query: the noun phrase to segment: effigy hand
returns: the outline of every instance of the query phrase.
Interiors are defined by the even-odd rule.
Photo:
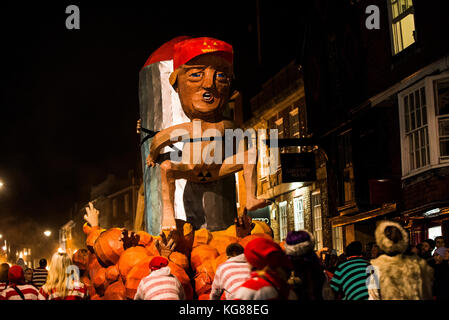
[[[168,237],[166,237],[164,232],[161,232],[160,237],[161,235],[161,240],[155,240],[155,245],[161,256],[163,256],[167,258],[168,259],[170,255],[174,250],[176,246],[176,232],[177,231],[173,230],[169,233]]]
[[[140,236],[134,232],[133,231],[129,231],[125,229],[122,232],[121,240],[123,243],[124,250],[128,249],[129,248],[138,246],[140,240]]]
[[[236,236],[240,238],[243,238],[251,234],[251,230],[252,230],[256,224],[252,223],[252,219],[247,215],[247,210],[245,207],[242,215],[236,218],[235,218],[234,222],[236,226]]]
[[[151,154],[147,156],[146,162],[147,166],[152,167],[153,167],[157,164],[156,163],[152,156],[151,155]]]
[[[84,219],[92,226],[90,227],[94,227],[98,226],[98,222],[99,210],[98,210],[94,207],[92,202],[89,202],[89,205],[86,209],[87,214],[84,215]]]

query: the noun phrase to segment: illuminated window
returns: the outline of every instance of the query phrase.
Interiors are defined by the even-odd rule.
[[[302,197],[296,197],[298,198],[294,198],[294,217],[295,227],[295,231],[302,230],[304,229],[304,216],[303,201]]]
[[[337,252],[338,255],[342,254],[344,250],[343,239],[343,230],[341,226],[337,227],[332,228],[332,235],[333,243],[333,247]]]
[[[313,232],[315,239],[315,250],[319,250],[322,249],[323,245],[323,238],[322,221],[321,198],[320,194],[321,193],[317,192],[312,194],[312,200],[311,198],[312,206],[312,210],[313,228]]]
[[[389,1],[389,10],[391,25],[392,47],[394,55],[400,52],[415,42],[415,34],[414,11],[412,0],[386,0]]]
[[[441,236],[442,236],[442,230],[441,226],[437,226],[429,228],[428,229],[428,238],[433,239],[433,241],[436,237]]]
[[[269,160],[268,149],[267,145],[264,141],[267,139],[267,135],[266,130],[259,130],[258,133],[259,133],[258,137],[259,143],[258,141],[259,149],[258,147],[260,177],[262,178],[267,176],[268,175],[269,167]]]
[[[398,95],[399,99],[402,157],[402,162],[403,176],[407,176],[449,163],[449,79],[448,74],[426,78],[412,87],[402,92]]]
[[[287,201],[282,201],[284,202],[279,203],[279,212],[280,220],[279,218],[280,226],[279,224],[280,230],[280,241],[284,241],[287,235],[288,230],[287,221]]]
[[[439,79],[433,82],[435,102],[435,112],[437,120],[438,131],[439,141],[439,156],[441,160],[449,160],[449,78],[445,78]]]

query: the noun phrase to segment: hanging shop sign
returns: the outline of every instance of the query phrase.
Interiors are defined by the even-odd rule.
[[[268,224],[269,225],[271,224],[270,215],[270,211],[269,206],[253,211],[248,211],[247,215],[253,219],[251,220],[255,220],[262,221]]]
[[[311,152],[309,153],[281,153],[280,156],[282,171],[282,183],[299,182],[316,181],[316,173],[315,154]]]

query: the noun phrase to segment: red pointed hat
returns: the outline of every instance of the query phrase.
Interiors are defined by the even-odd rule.
[[[292,266],[290,261],[280,246],[275,242],[269,239],[264,238],[260,237],[250,241],[245,247],[244,254],[246,258],[248,263],[252,266],[258,269],[262,269],[266,266],[275,267],[284,267],[291,268]]]
[[[173,60],[173,70],[176,70],[179,66],[184,64],[194,58],[200,55],[210,53],[216,53],[220,55],[225,59],[231,64],[233,63],[233,49],[231,45],[223,41],[216,39],[208,37],[201,37],[189,39],[179,42],[174,45]]]

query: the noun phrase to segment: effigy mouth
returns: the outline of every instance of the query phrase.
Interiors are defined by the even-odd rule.
[[[205,92],[203,95],[203,101],[210,103],[214,101],[214,99],[213,95],[209,92]]]

